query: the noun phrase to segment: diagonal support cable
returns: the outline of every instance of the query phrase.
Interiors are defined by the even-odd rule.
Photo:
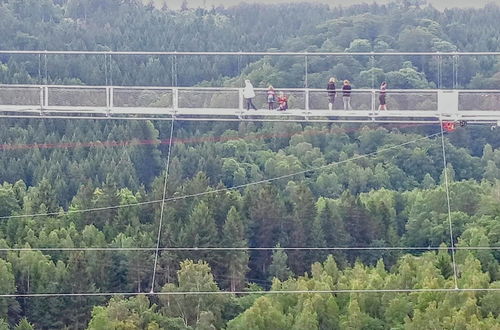
[[[160,216],[158,229],[157,242],[155,252],[152,280],[151,284],[151,288],[150,292],[154,294],[154,290],[158,260],[160,248],[160,243],[162,226],[164,210],[166,197],[169,169],[170,163],[171,153],[173,146],[173,138],[174,126],[175,118],[172,118],[171,124],[169,144],[169,148],[167,156],[165,175],[162,198],[161,203]]]
[[[452,258],[454,279],[455,289],[459,289],[458,286],[458,280],[456,260],[455,254],[455,250],[453,230],[452,223],[451,208],[449,186],[449,181],[447,167],[447,163],[445,145],[444,132],[442,119],[440,119],[441,123],[441,136],[443,159],[444,170],[445,188],[447,200],[448,218],[450,237],[451,250]]]

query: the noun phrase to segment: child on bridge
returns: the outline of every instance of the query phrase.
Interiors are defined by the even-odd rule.
[[[286,111],[288,108],[288,99],[284,92],[280,92],[278,98],[279,107],[278,111]]]

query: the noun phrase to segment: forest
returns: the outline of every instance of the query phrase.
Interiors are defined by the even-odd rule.
[[[0,329],[477,329],[500,329],[500,129],[471,125],[443,135],[438,124],[379,124],[215,122],[24,119],[1,119],[0,128]],[[123,0],[0,0],[0,50],[146,50],[185,51],[238,50],[309,51],[500,51],[500,7],[493,5],[480,9],[451,9],[439,11],[422,1],[400,0],[388,5],[369,4],[335,8],[311,3],[271,5],[244,4],[227,8],[173,10],[151,1]],[[242,86],[243,79],[251,79],[255,86],[305,87],[303,58],[267,57],[168,58],[158,57],[46,56],[0,54],[0,83],[173,86]],[[386,79],[393,88],[454,88],[495,89],[500,87],[499,60],[491,55],[441,59],[447,75],[437,76],[438,58],[408,57],[367,58],[349,56],[310,58],[308,85],[323,89],[330,76],[351,80],[355,88],[374,87]],[[459,75],[451,74],[456,64]]]

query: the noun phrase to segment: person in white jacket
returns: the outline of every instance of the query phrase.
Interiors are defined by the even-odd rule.
[[[247,111],[251,109],[250,108],[251,106],[254,110],[258,110],[257,109],[251,100],[256,96],[253,86],[249,80],[245,80],[245,86],[243,92],[243,97],[245,98],[247,107]]]

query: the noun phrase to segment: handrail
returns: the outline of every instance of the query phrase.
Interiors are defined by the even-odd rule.
[[[117,86],[95,85],[62,85],[28,84],[0,84],[0,88],[56,88],[79,89],[104,89],[108,88],[117,89],[155,90],[173,90],[173,89],[193,91],[199,90],[214,91],[237,91],[243,88],[233,87],[199,87],[195,86],[187,87],[161,86]],[[420,89],[389,89],[386,91],[388,94],[397,93],[436,93],[440,91],[454,91],[460,93],[500,93],[500,89]],[[285,87],[281,88],[274,88],[278,91],[303,92],[307,91],[314,92],[327,92],[332,90],[313,88],[290,88]],[[379,89],[360,88],[362,89],[352,89],[351,92],[358,92],[369,93],[374,91],[379,93]],[[267,91],[267,88],[253,88],[257,91]],[[343,89],[336,89],[336,93],[342,93]]]
[[[167,56],[253,56],[341,56],[500,56],[500,52],[496,51],[462,52],[275,52],[257,51],[253,52],[249,51],[213,51],[209,52],[187,51],[97,51],[75,50],[0,50],[0,54],[9,54],[14,55],[16,54],[35,55],[105,55],[158,56],[164,55]]]

